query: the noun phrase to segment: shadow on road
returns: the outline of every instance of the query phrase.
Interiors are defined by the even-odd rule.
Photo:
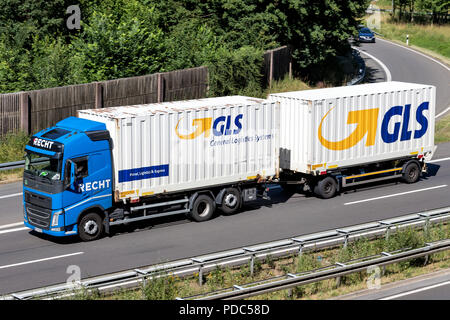
[[[422,179],[428,179],[430,177],[436,176],[438,171],[439,171],[440,167],[440,165],[429,163],[427,165],[427,173],[426,173],[422,175]]]
[[[373,66],[371,62],[370,63],[368,58],[364,59],[364,60],[366,64],[366,72],[364,80],[364,83],[374,83],[381,82],[385,81],[385,77],[383,72],[380,71],[378,67]]]

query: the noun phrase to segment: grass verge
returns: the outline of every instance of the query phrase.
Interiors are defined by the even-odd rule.
[[[401,230],[390,236],[387,240],[383,238],[374,240],[362,239],[350,243],[346,248],[340,247],[305,253],[299,257],[298,255],[275,259],[268,256],[264,261],[255,261],[254,268],[255,272],[251,276],[249,264],[234,269],[226,268],[217,268],[204,277],[204,285],[200,287],[197,273],[193,277],[181,279],[170,275],[152,280],[147,278],[146,284],[135,290],[122,290],[107,296],[102,296],[97,293],[89,294],[83,290],[72,299],[131,300],[143,300],[174,299],[178,297],[185,297],[243,284],[262,280],[290,273],[296,273],[308,271],[334,264],[336,262],[344,262],[377,254],[383,251],[391,252],[403,248],[417,248],[423,246],[425,243],[450,238],[450,224],[440,224],[432,227],[426,231],[409,229]],[[367,288],[367,282],[370,275],[366,272],[360,272],[342,277],[339,285],[332,279],[296,287],[291,290],[284,290],[254,297],[249,299],[283,300],[288,299],[327,299]],[[404,279],[442,269],[450,268],[450,250],[431,255],[427,262],[424,257],[387,266],[381,279],[382,284]]]
[[[19,132],[17,133],[10,133],[0,138],[0,163],[10,162],[14,161],[23,160],[24,151],[25,145],[29,142],[30,136],[23,132]],[[23,169],[13,169],[15,170],[0,171],[0,183],[4,183],[16,181],[22,179]]]
[[[450,115],[448,115],[436,121],[435,132],[435,143],[437,143],[450,142]]]

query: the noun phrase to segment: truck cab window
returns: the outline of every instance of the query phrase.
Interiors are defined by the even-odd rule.
[[[82,158],[84,159],[76,159],[75,158],[74,163],[76,163],[77,167],[76,177],[79,178],[83,178],[88,176],[88,159],[86,158]]]

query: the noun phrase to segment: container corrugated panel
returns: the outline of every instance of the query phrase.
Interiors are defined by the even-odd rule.
[[[238,96],[202,99],[154,104],[129,106],[100,109],[83,110],[79,112],[78,117],[105,123],[113,141],[113,155],[115,170],[115,188],[119,198],[134,198],[169,192],[174,192],[256,179],[273,177],[278,173],[279,147],[279,136],[278,132],[279,120],[278,104],[260,99]]]
[[[435,86],[397,82],[384,82],[380,83],[273,94],[269,95],[269,100],[280,102],[280,168],[311,174],[320,171],[418,155],[424,155],[426,160],[431,159],[435,149],[434,143],[435,111]]]

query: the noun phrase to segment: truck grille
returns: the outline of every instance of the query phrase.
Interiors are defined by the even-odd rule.
[[[45,208],[51,208],[52,206],[52,199],[49,197],[37,194],[29,191],[25,191],[25,202]]]
[[[37,227],[44,229],[48,229],[50,225],[51,215],[51,210],[46,209],[33,206],[26,204],[26,209],[28,220],[31,224]]]

